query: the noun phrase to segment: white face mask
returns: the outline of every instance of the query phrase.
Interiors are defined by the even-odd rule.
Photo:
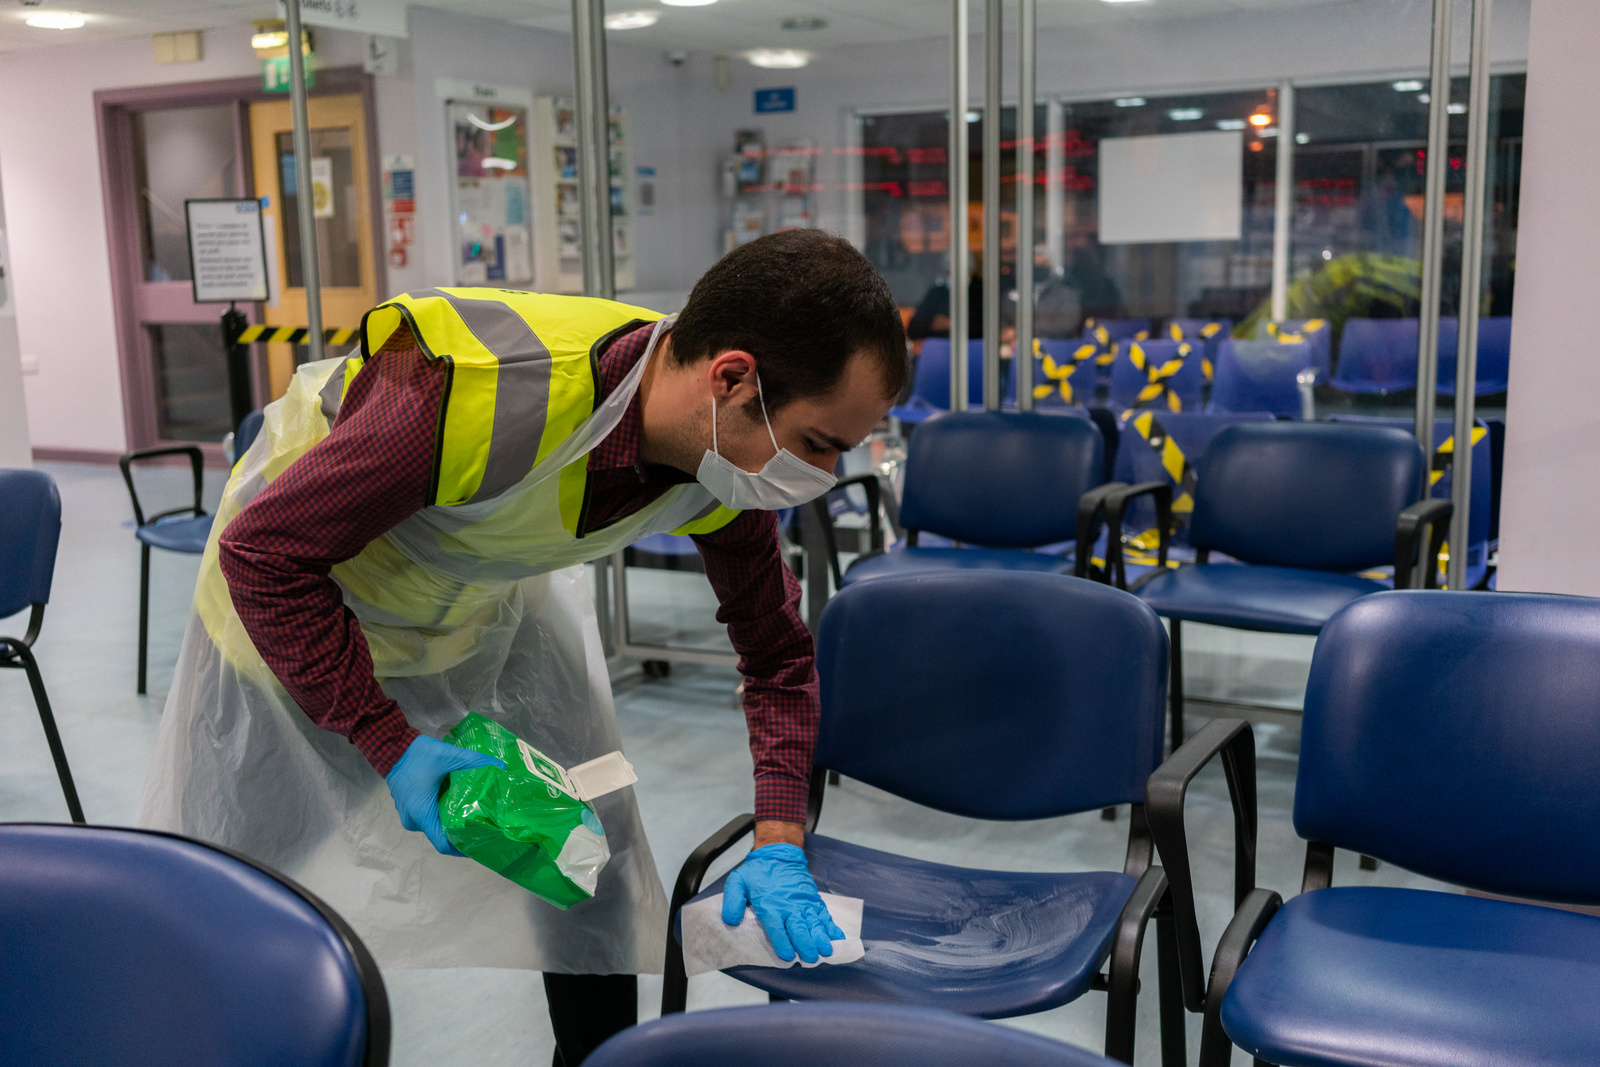
[[[757,373],[758,394],[767,428],[776,453],[757,474],[746,471],[721,456],[717,448],[717,418],[715,396],[712,397],[713,433],[712,448],[706,451],[697,471],[697,481],[723,505],[732,510],[778,510],[803,504],[830,490],[836,484],[836,476],[802,460],[786,449],[779,447],[766,412],[759,377]]]

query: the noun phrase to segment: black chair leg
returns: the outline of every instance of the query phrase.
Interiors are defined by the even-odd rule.
[[[145,696],[147,689],[147,662],[149,591],[150,545],[141,544],[140,600],[139,613],[137,684],[137,693]]]
[[[1158,964],[1160,1033],[1162,1067],[1187,1067],[1186,1044],[1187,1040],[1186,1021],[1178,959],[1178,944],[1175,919],[1169,902],[1156,916],[1156,928]]]
[[[1181,622],[1177,619],[1170,619],[1170,655],[1169,692],[1171,727],[1171,750],[1175,752],[1184,742],[1184,709],[1181,631]]]
[[[86,822],[38,666],[29,647],[13,643],[9,645],[18,657],[28,677],[70,816],[74,823],[82,824]]]

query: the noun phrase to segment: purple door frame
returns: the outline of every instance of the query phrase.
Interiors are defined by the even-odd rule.
[[[155,403],[155,381],[146,339],[142,336],[139,294],[143,285],[133,150],[133,115],[142,111],[171,108],[228,105],[235,110],[234,132],[241,196],[255,196],[248,119],[249,104],[283,99],[263,91],[260,79],[247,77],[97,91],[93,94],[100,151],[102,185],[127,444],[130,450],[172,443],[199,443],[210,465],[221,466],[224,462],[219,442],[170,442],[160,438]],[[319,70],[312,95],[361,94],[369,165],[370,224],[376,290],[388,291],[381,233],[381,158],[378,154],[377,123],[372,77],[356,66]],[[256,397],[266,394],[265,367],[252,356]],[[263,305],[253,304],[243,307],[251,322],[260,322]]]

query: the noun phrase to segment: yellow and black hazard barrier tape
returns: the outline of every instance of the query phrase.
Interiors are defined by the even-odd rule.
[[[245,327],[236,337],[234,343],[242,344],[257,343],[285,343],[295,345],[308,345],[311,332],[308,327],[293,327],[254,325]],[[346,344],[354,340],[358,332],[357,328],[328,328],[323,331],[324,343],[334,345]]]
[[[1444,440],[1437,448],[1432,458],[1430,477],[1430,486],[1436,485],[1442,478],[1444,474],[1452,468],[1454,455],[1454,435]],[[1482,441],[1488,432],[1486,427],[1474,426],[1471,436],[1471,443],[1474,447]]]

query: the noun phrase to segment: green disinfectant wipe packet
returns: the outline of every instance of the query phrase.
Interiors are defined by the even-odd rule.
[[[594,895],[598,877],[611,855],[602,824],[588,801],[638,780],[619,751],[567,770],[500,725],[476,713],[468,714],[443,740],[503,760],[507,768],[487,767],[452,772],[438,808],[448,840],[462,853],[563,910]]]

